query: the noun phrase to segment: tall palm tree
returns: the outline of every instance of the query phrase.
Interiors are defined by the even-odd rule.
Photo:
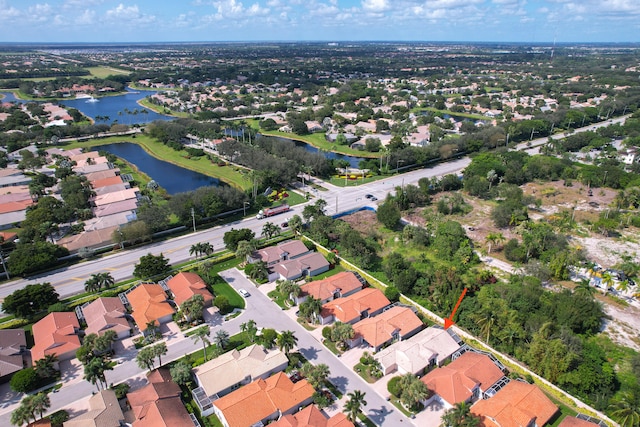
[[[98,390],[102,389],[106,389],[108,386],[107,381],[105,375],[105,371],[113,369],[110,362],[107,358],[101,357],[93,357],[84,367],[84,379],[93,384],[97,386]]]
[[[217,346],[224,350],[227,345],[229,344],[230,340],[230,336],[228,332],[225,330],[222,329],[218,330],[214,336],[213,341]]]
[[[34,412],[39,414],[39,419],[42,419],[47,409],[50,408],[51,404],[48,394],[44,392],[40,392],[35,395],[31,401],[31,407]]]
[[[253,343],[255,340],[257,332],[257,328],[256,323],[254,320],[250,319],[250,320],[246,322],[241,324],[241,331],[246,334],[250,342]]]
[[[211,344],[209,339],[210,335],[210,326],[205,324],[196,329],[191,337],[195,341],[193,342],[201,341],[203,346],[204,360],[207,361],[206,348],[208,344]]]
[[[445,412],[441,419],[442,421],[440,427],[477,427],[480,423],[480,418],[471,413],[469,404],[463,401],[456,404],[456,405]]]
[[[582,279],[576,286],[573,290],[573,294],[580,295],[592,297],[595,292],[595,288],[591,286],[589,280],[585,279]]]
[[[246,258],[250,255],[255,251],[256,247],[255,242],[246,240],[242,240],[238,242],[235,254],[237,258],[241,259],[243,263],[246,263]]]
[[[99,289],[103,288],[107,289],[114,285],[115,281],[111,274],[108,272],[103,272],[101,273],[93,274],[92,277],[95,276],[98,283]]]
[[[604,289],[603,293],[605,296],[608,292],[609,288],[613,286],[614,282],[613,277],[611,273],[607,271],[606,271],[602,273],[602,277],[601,278]]]
[[[25,406],[21,402],[20,406],[14,410],[11,414],[10,423],[16,426],[21,427],[26,424],[29,424],[33,418],[30,409]]]
[[[640,425],[640,397],[635,395],[632,391],[620,392],[619,397],[615,399],[611,405],[611,417],[618,422],[621,427],[635,427]]]
[[[359,390],[353,390],[355,391],[347,393],[348,399],[345,403],[344,409],[343,411],[347,413],[347,417],[352,423],[356,423],[357,417],[361,410],[362,406],[368,405],[365,399],[366,393]]]
[[[99,284],[93,274],[90,278],[85,281],[84,286],[85,291],[90,292],[94,292],[99,290]]]
[[[159,367],[162,367],[162,362],[161,358],[162,356],[167,354],[168,350],[167,346],[165,342],[161,342],[151,347],[153,350],[154,356],[158,358],[159,363]]]
[[[57,371],[55,366],[58,361],[57,355],[53,354],[47,354],[42,358],[36,361],[34,367],[36,372],[39,377],[44,378],[50,378],[56,375]]]
[[[280,228],[278,225],[271,222],[266,222],[263,226],[262,231],[262,235],[268,239],[270,239],[275,235],[281,234],[280,233]]]
[[[288,224],[290,229],[296,234],[300,233],[302,230],[303,223],[302,219],[299,215],[295,215],[289,219]]]
[[[289,352],[294,348],[298,341],[298,340],[293,331],[288,330],[281,333],[276,340],[276,343],[281,351],[284,351],[288,357]]]

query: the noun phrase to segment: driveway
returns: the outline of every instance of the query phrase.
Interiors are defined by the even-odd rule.
[[[298,339],[298,349],[305,358],[315,364],[324,363],[330,367],[331,373],[329,380],[344,394],[357,390],[365,391],[367,404],[362,410],[375,424],[392,426],[405,425],[411,425],[412,421],[399,411],[372,387],[353,371],[351,366],[345,365],[342,360],[325,348],[313,334],[306,330],[255,287],[251,281],[244,276],[242,272],[234,268],[219,273],[234,289],[246,288],[252,296],[246,298],[246,310],[240,318],[244,318],[243,322],[249,319],[255,320],[258,326],[273,328],[279,331],[289,330],[293,331]],[[332,410],[334,411],[341,410],[341,406]]]

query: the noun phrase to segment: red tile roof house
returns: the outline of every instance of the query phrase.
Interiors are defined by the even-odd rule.
[[[284,280],[294,280],[305,276],[310,277],[318,275],[329,270],[330,266],[329,262],[325,259],[323,255],[317,252],[311,252],[296,258],[278,263],[272,268],[274,274],[269,276],[271,281],[279,279]]]
[[[141,284],[127,293],[126,295],[132,310],[132,316],[141,331],[145,331],[148,323],[162,324],[171,321],[175,310],[168,302],[166,293],[159,284]]]
[[[280,262],[297,258],[310,252],[310,251],[301,240],[292,240],[280,244],[276,246],[266,247],[255,252],[248,260],[251,263],[262,261],[266,262],[268,267],[272,267]]]
[[[277,419],[284,415],[295,413],[297,409],[311,403],[314,390],[312,386],[304,379],[294,383],[284,373],[280,372],[266,379],[259,379],[213,402],[214,412],[225,427],[245,427]]]
[[[103,297],[97,299],[82,308],[82,314],[88,327],[84,330],[86,335],[93,334],[102,335],[109,330],[113,330],[117,335],[117,340],[131,336],[131,326],[128,321],[126,315],[126,310],[120,299],[116,297]]]
[[[346,297],[335,299],[323,305],[320,316],[320,320],[322,325],[330,323],[336,320],[345,323],[353,324],[365,318],[374,316],[382,312],[384,308],[390,305],[390,301],[384,296],[383,292],[375,288],[367,288]]]
[[[0,384],[9,381],[14,373],[23,369],[26,365],[25,357],[26,355],[26,338],[24,329],[7,329],[5,330],[0,330]]]
[[[327,418],[323,412],[314,405],[310,405],[295,414],[289,414],[285,415],[276,422],[269,424],[270,427],[354,427],[354,424],[348,420],[345,414],[340,412],[336,414],[331,418]]]
[[[575,417],[570,416],[566,416],[560,423],[557,427],[596,427],[600,425],[586,420]]]
[[[133,427],[195,427],[180,398],[181,389],[172,379],[168,369],[160,368],[153,371],[147,376],[148,384],[140,389],[127,394],[127,399],[132,411],[124,415],[127,420]],[[129,419],[133,415],[133,420]]]
[[[59,361],[68,360],[74,358],[76,352],[81,346],[78,334],[80,330],[79,322],[74,313],[70,312],[53,312],[48,315],[33,325],[32,331],[35,344],[31,349],[32,362],[34,363],[39,360],[50,354],[55,354]]]
[[[559,409],[537,386],[519,381],[511,381],[493,396],[488,399],[478,401],[471,409],[472,413],[480,417],[482,427],[541,427],[545,425],[558,413]]]
[[[299,304],[306,300],[309,295],[321,300],[323,304],[340,297],[345,297],[361,290],[364,284],[359,279],[353,272],[341,272],[321,280],[313,281],[305,284],[301,286],[301,293],[296,299],[296,303]]]
[[[202,295],[204,299],[205,307],[211,306],[213,299],[212,293],[207,289],[204,281],[198,274],[189,272],[180,272],[166,282],[173,295],[175,303],[180,306],[187,300],[197,294]]]
[[[478,353],[467,351],[448,365],[433,370],[420,379],[434,395],[425,402],[425,407],[436,400],[447,408],[464,401],[469,402],[476,400],[487,390],[504,376],[503,372],[488,356]]]
[[[399,306],[395,306],[374,317],[367,318],[356,323],[353,327],[355,333],[353,339],[348,342],[350,347],[354,347],[364,343],[370,347],[375,352],[381,349],[384,345],[410,337],[420,331],[424,326],[422,322],[414,312],[410,308]]]

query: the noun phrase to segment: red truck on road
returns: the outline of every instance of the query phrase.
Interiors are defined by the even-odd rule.
[[[288,204],[284,204],[282,205],[270,208],[266,208],[262,210],[260,210],[256,216],[256,219],[261,219],[282,213],[286,212],[290,210],[290,208]]]

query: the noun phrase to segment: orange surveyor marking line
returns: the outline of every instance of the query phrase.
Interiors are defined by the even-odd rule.
[[[454,319],[455,314],[459,307],[467,291],[467,288],[464,288],[457,302],[452,311],[451,315],[447,318],[444,319],[444,327],[445,331],[447,329],[454,324],[453,317]]]

